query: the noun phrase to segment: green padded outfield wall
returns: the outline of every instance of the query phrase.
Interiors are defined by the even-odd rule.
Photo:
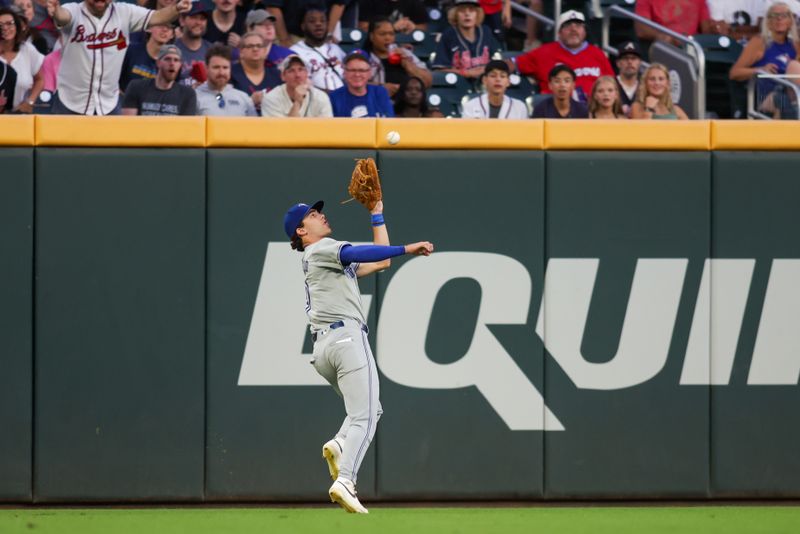
[[[43,148],[36,153],[36,293],[35,501],[87,501],[201,500],[204,492],[204,458],[205,156],[204,150]]]
[[[741,274],[731,286],[740,292],[747,305],[736,316],[741,328],[736,351],[714,351],[715,365],[723,370],[722,380],[729,378],[727,387],[712,387],[711,412],[712,487],[715,496],[799,496],[800,492],[800,344],[800,211],[796,203],[800,196],[800,153],[778,153],[718,152],[713,155],[712,206],[713,257],[737,259],[742,263]],[[721,306],[712,309],[712,317],[723,311]]]
[[[292,202],[323,200],[337,237],[363,243],[372,239],[368,215],[357,203],[342,204],[354,158],[376,154],[383,175],[389,232],[394,244],[430,239],[438,251],[429,258],[396,258],[388,271],[361,282],[381,378],[384,415],[359,479],[359,492],[368,500],[800,497],[800,388],[800,219],[794,205],[800,191],[797,153],[691,152],[309,149],[106,149],[3,149],[3,164],[19,170],[0,176],[3,332],[1,424],[15,435],[0,434],[0,500],[45,502],[130,501],[323,501],[329,481],[319,447],[335,433],[344,415],[342,403],[308,363],[311,346],[305,323],[300,255],[291,250],[282,229],[282,215]]]
[[[32,433],[32,326],[33,220],[33,148],[0,148],[0,260],[0,372],[0,501],[22,501],[31,499]]]

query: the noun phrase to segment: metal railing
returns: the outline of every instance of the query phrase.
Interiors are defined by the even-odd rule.
[[[512,10],[516,11],[525,15],[530,16],[536,19],[541,22],[545,25],[545,30],[549,30],[555,27],[555,21],[546,16],[516,2],[512,0],[510,3]]]
[[[749,118],[767,120],[771,120],[774,118],[766,114],[759,110],[763,97],[756,105],[757,95],[757,81],[760,79],[768,79],[774,82],[785,90],[793,92],[795,99],[795,104],[793,110],[794,116],[785,118],[790,119],[800,120],[800,86],[790,81],[789,78],[800,78],[800,76],[760,74],[755,78],[751,78],[748,83],[747,100],[747,112]],[[784,106],[778,106],[781,112],[786,109]]]
[[[704,118],[706,109],[705,72],[705,56],[702,46],[692,39],[621,7],[613,4],[604,12],[602,31],[602,40],[603,50],[614,55],[618,55],[618,50],[610,45],[610,26],[612,15],[617,15],[624,18],[629,18],[675,39],[686,46],[687,53],[693,55],[698,72],[697,83],[695,89],[695,101],[698,113],[696,114],[697,118]]]

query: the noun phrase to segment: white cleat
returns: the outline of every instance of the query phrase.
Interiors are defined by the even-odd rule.
[[[355,486],[352,481],[342,478],[337,478],[329,490],[331,501],[337,503],[348,512],[353,513],[358,513],[369,514],[368,510],[362,505],[357,497]]]
[[[337,439],[332,439],[323,445],[322,454],[328,465],[330,476],[334,481],[338,478],[339,472],[338,464],[343,450]]]

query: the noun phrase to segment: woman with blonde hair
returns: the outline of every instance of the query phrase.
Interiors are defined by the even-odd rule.
[[[589,103],[589,118],[596,119],[627,119],[622,110],[619,89],[615,78],[608,76],[600,76],[594,83],[592,87]]]
[[[455,0],[454,6],[448,13],[448,20],[451,26],[442,33],[436,49],[432,65],[432,69],[458,73],[467,78],[479,80],[493,53],[501,49],[500,45],[489,27],[483,24],[484,14],[477,0]]]
[[[663,64],[653,63],[643,74],[636,101],[632,104],[631,118],[635,119],[672,120],[687,120],[688,116],[679,106],[673,103],[670,88],[670,79],[668,70]]]
[[[800,44],[796,21],[791,9],[787,3],[779,1],[770,5],[762,22],[762,34],[753,36],[742,51],[738,59],[731,69],[729,75],[732,80],[746,81],[760,74],[782,75],[800,70],[796,60],[800,54]],[[763,103],[761,107],[762,111],[774,111],[780,107],[780,103],[774,102],[776,85],[772,80],[758,80],[757,89],[757,99]]]

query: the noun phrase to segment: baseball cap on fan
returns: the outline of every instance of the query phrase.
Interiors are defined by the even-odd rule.
[[[207,16],[213,11],[213,7],[208,0],[193,0],[192,5],[190,11],[183,15],[187,16],[199,14],[204,14]]]
[[[575,21],[578,21],[585,24],[586,20],[584,15],[580,12],[575,10],[568,10],[560,15],[558,22],[558,29],[560,29],[564,24]]]
[[[278,66],[280,72],[284,72],[290,66],[295,63],[302,65],[303,67],[307,67],[304,61],[299,55],[295,54],[291,54],[286,56]]]
[[[264,9],[256,9],[247,13],[245,23],[245,27],[249,28],[253,25],[261,24],[268,20],[272,22],[276,22],[276,17],[272,15]]]
[[[617,57],[620,58],[626,55],[634,55],[642,59],[642,54],[640,48],[635,42],[631,41],[627,41],[619,45],[618,48]]]
[[[296,230],[304,218],[312,209],[321,212],[324,205],[324,201],[320,200],[311,205],[300,203],[296,204],[289,208],[284,218],[284,229],[289,239],[292,239]]]

